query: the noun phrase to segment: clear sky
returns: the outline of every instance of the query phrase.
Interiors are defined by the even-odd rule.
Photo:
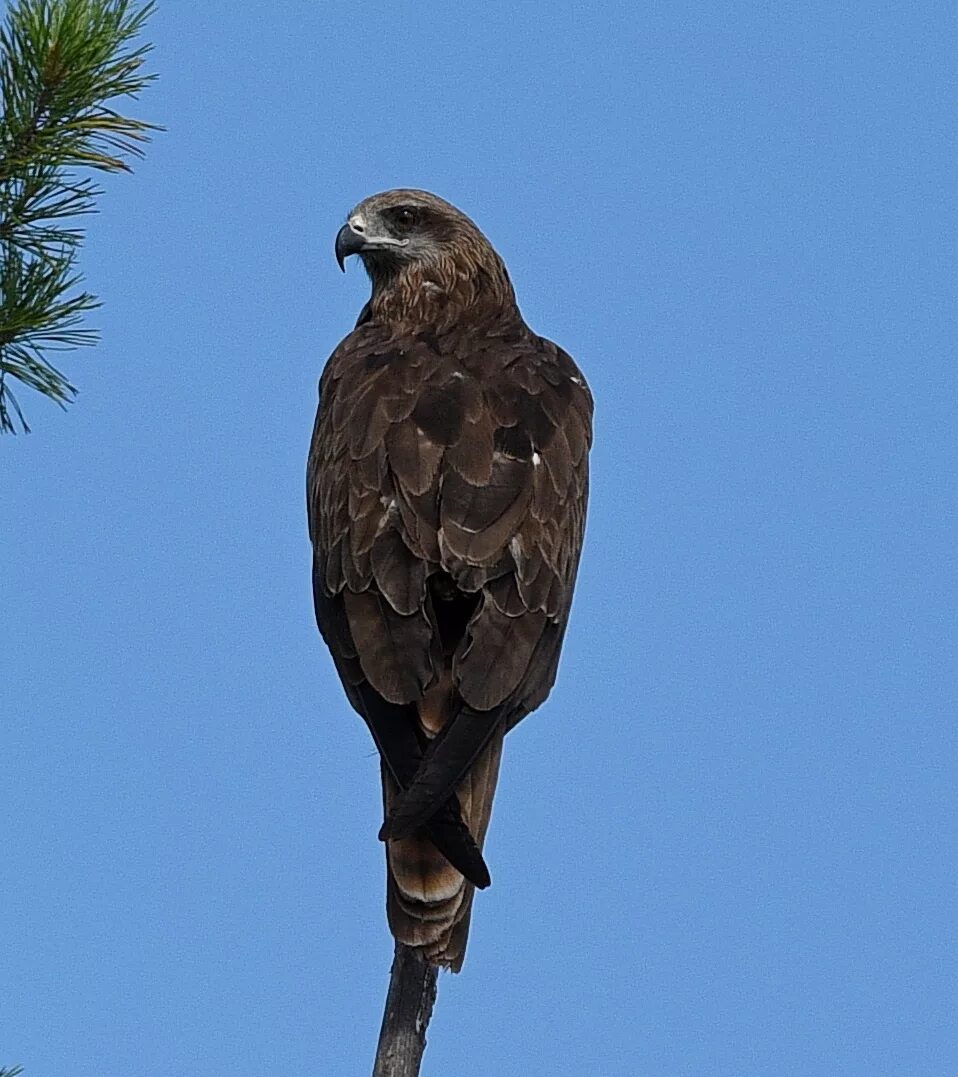
[[[509,737],[487,852],[494,886],[478,898],[464,973],[442,978],[423,1077],[937,1077],[958,1072],[956,921],[956,339],[956,19],[954,3],[533,3],[163,2],[150,27],[160,79],[139,112],[168,126],[134,176],[111,179],[84,256],[89,286],[103,298],[101,347],[62,359],[82,395],[67,413],[22,393],[33,435],[2,440],[0,817],[2,825],[0,1064],[24,1063],[27,1077],[232,1077],[240,1073],[351,1077],[370,1069],[392,949],[384,918],[378,765],[366,729],[348,707],[312,620],[303,473],[319,373],[367,296],[360,266],[338,274],[332,242],[348,208],[371,192],[402,184],[430,188],[471,213],[508,262],[526,319],[575,355],[593,386],[598,412],[587,545],[558,686],[549,702]]]

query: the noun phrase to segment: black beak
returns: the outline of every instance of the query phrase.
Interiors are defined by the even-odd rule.
[[[351,255],[359,253],[365,245],[365,237],[353,230],[350,225],[346,224],[338,232],[335,243],[335,256],[341,270],[345,273],[345,259]]]

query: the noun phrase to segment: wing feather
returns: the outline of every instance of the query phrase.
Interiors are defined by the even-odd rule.
[[[408,703],[419,699],[435,678],[433,630],[423,610],[406,617],[397,613],[379,593],[371,589],[357,593],[347,587],[342,594],[350,630],[363,672],[373,688],[389,702]]]
[[[371,551],[371,567],[375,585],[397,614],[409,616],[422,610],[425,602],[426,576],[426,563],[412,553],[395,527],[388,527],[377,536]]]
[[[444,446],[433,441],[412,422],[400,421],[394,423],[386,436],[385,450],[388,466],[396,480],[408,494],[422,495],[434,487],[440,463],[443,456]]]
[[[512,695],[527,672],[531,655],[544,629],[546,618],[542,612],[534,611],[511,617],[498,609],[493,601],[486,601],[470,624],[464,648],[456,656],[453,666],[454,680],[465,703],[477,711],[490,712]]]

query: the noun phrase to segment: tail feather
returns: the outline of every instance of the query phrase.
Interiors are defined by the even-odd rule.
[[[452,796],[426,824],[425,831],[431,842],[451,864],[480,890],[490,886],[491,879],[480,849],[477,845],[462,817],[458,798]]]
[[[418,769],[411,782],[393,803],[380,832],[380,839],[400,838],[414,832],[434,815],[437,809],[460,784],[482,752],[483,747],[496,737],[504,716],[490,712],[477,712],[466,706],[460,706],[425,751]]]
[[[420,950],[425,961],[459,971],[463,963],[475,887],[439,851],[422,829],[406,836],[387,840],[387,915],[391,931],[397,940]],[[489,823],[500,763],[503,733],[501,727],[476,759],[456,789],[464,822],[481,851]],[[384,807],[387,819],[400,790],[391,775],[383,768]]]

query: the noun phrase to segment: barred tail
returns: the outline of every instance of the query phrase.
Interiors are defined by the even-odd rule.
[[[408,836],[387,841],[387,913],[390,929],[397,940],[419,950],[426,961],[459,972],[464,959],[472,904],[475,888],[438,850],[421,829]],[[501,757],[503,733],[500,729],[475,761],[457,788],[462,817],[481,851],[490,819]],[[398,787],[383,767],[384,808],[387,818],[398,793]]]

